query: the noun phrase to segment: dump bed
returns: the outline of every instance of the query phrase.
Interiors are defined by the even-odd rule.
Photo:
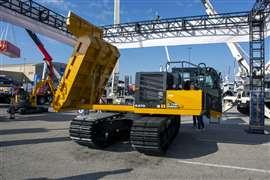
[[[87,106],[91,110],[92,105],[98,103],[107,82],[120,55],[118,49],[102,39],[102,30],[84,20],[72,13],[69,13],[67,25],[70,32],[78,38],[77,42],[71,57],[70,56],[69,61],[54,98],[52,105],[55,111],[75,109],[79,109]]]

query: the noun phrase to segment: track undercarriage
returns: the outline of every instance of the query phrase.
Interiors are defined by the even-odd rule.
[[[168,147],[172,141],[176,136],[178,133],[180,126],[180,116],[177,117],[173,116],[141,116],[143,117],[137,119],[133,121],[133,125],[131,129],[130,139],[131,143],[134,148],[135,149],[140,152],[149,155],[160,155],[165,154]]]
[[[132,121],[125,119],[124,115],[120,113],[102,113],[96,112],[98,113],[90,113],[90,115],[78,116],[71,121],[70,128],[69,133],[70,131],[70,138],[79,144],[88,146],[94,148],[105,148],[111,145],[115,142],[121,139],[128,138],[130,130],[132,123]]]
[[[107,147],[113,144],[118,141],[127,140],[129,137],[131,145],[134,149],[142,153],[149,155],[161,155],[165,153],[169,145],[176,136],[179,130],[180,124],[180,116],[144,116],[128,114],[116,113],[107,113],[104,112],[100,113],[90,113],[89,115],[79,116],[72,120],[70,127],[70,138],[79,144],[87,146],[91,148],[97,148],[102,149]]]

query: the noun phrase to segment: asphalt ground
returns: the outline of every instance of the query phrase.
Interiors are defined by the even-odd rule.
[[[242,115],[233,110],[225,114],[220,124],[210,124],[206,119],[206,127],[205,131],[198,131],[192,128],[192,117],[182,117],[182,125],[179,134],[173,142],[168,150],[166,156],[162,157],[147,156],[134,151],[131,147],[128,141],[124,142],[119,142],[104,150],[91,149],[79,145],[70,140],[68,136],[68,131],[70,120],[75,116],[75,112],[61,113],[52,113],[18,116],[13,120],[8,119],[5,107],[0,107],[0,179],[14,180],[17,179],[36,179],[40,180],[51,179],[162,179],[264,179],[270,180],[270,135],[247,134],[244,130],[248,127],[248,117]],[[270,121],[266,119],[267,129],[270,130]]]

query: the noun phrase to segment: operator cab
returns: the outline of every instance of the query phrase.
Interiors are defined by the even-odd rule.
[[[171,68],[171,71],[161,72],[140,72],[136,73],[136,87],[137,89],[135,93],[135,106],[143,108],[157,108],[164,107],[166,103],[166,96],[167,90],[174,90],[178,91],[185,90],[190,90],[191,84],[195,90],[202,90],[203,94],[202,101],[204,114],[210,117],[211,111],[222,112],[222,93],[220,85],[221,79],[220,75],[216,71],[216,70],[203,64],[196,65],[185,61],[178,61],[176,62],[171,62],[166,65],[167,68],[171,64],[180,64],[180,66],[175,67]]]
[[[212,67],[208,67],[203,63],[201,63],[197,65],[187,62],[184,61],[180,63],[182,67],[173,67],[172,69],[172,73],[174,77],[178,77],[178,82],[180,83],[179,87],[183,86],[182,87],[182,89],[186,90],[190,90],[190,85],[193,85],[198,91],[199,89],[203,91],[203,100],[205,112],[205,115],[210,116],[211,111],[222,112],[222,92],[220,84],[221,84],[221,77],[219,73],[213,68]]]

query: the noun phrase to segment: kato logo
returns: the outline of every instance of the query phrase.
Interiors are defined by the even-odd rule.
[[[168,100],[167,104],[167,108],[174,109],[179,109],[184,107],[182,106],[181,106],[172,101]]]

